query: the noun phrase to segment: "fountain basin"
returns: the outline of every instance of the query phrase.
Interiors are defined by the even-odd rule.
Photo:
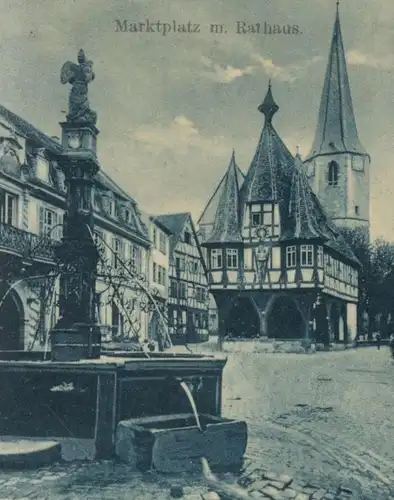
[[[151,469],[165,473],[173,473],[197,470],[201,470],[201,457],[205,457],[212,468],[231,469],[241,464],[247,445],[247,427],[245,422],[209,415],[199,414],[202,431],[197,427],[194,414],[177,414],[126,420],[118,423],[116,434],[115,447],[117,456],[137,470],[144,471]]]
[[[49,361],[44,352],[0,351],[0,436],[4,437],[49,439],[62,442],[62,450],[70,448],[66,441],[82,443],[80,447],[90,450],[98,458],[111,458],[115,452],[115,435],[118,422],[130,419],[186,413],[190,411],[190,403],[177,379],[181,379],[195,387],[196,407],[204,414],[221,415],[222,372],[226,362],[225,358],[188,354],[153,353],[147,357],[145,353],[103,352],[100,358],[75,361]],[[72,459],[68,453],[67,460]]]

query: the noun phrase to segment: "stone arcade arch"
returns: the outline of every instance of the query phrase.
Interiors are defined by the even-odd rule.
[[[234,304],[229,311],[226,318],[225,327],[226,335],[235,338],[253,338],[260,335],[260,318],[255,306],[251,299],[240,297]]]
[[[15,290],[11,290],[6,297],[0,308],[0,350],[16,350],[24,348],[24,337],[25,317],[23,304],[18,294]]]
[[[341,303],[332,303],[330,309],[329,317],[330,329],[330,340],[333,342],[346,342],[348,337],[347,332],[347,324],[346,305]]]
[[[272,338],[285,340],[296,339],[300,339],[305,337],[306,327],[305,321],[297,305],[296,301],[292,297],[286,296],[278,296],[280,297],[275,297],[269,306],[266,315],[266,325],[267,337]]]

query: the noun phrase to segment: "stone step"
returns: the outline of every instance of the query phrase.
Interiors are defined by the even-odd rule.
[[[61,444],[55,441],[44,441],[24,439],[17,439],[9,441],[2,441],[0,444],[0,468],[34,469],[61,461]]]

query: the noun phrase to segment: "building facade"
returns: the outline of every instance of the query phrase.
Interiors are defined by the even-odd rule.
[[[56,240],[61,241],[65,208],[66,189],[64,175],[58,166],[58,160],[63,151],[59,140],[48,136],[6,108],[0,106],[0,262],[1,269],[0,318],[0,349],[42,349],[46,343],[47,332],[53,327],[58,318],[57,298],[59,290],[53,246]],[[97,176],[94,188],[94,209],[95,239],[101,250],[98,281],[96,289],[97,319],[102,326],[103,341],[139,339],[147,338],[149,314],[140,307],[141,295],[138,286],[128,284],[125,278],[121,288],[115,284],[116,270],[127,264],[128,272],[137,275],[147,275],[150,243],[147,227],[143,223],[136,201],[121,189],[101,170]]]
[[[168,313],[168,322],[171,339],[174,344],[180,344],[204,341],[208,339],[208,320],[209,304],[207,274],[204,258],[192,219],[189,213],[158,215],[154,219],[171,232],[170,247],[170,255]]]
[[[315,136],[311,150],[304,161],[305,168],[310,184],[329,216],[338,227],[349,229],[362,228],[369,239],[370,211],[370,157],[359,140],[352,100],[338,9],[337,10],[327,68],[325,76]]]
[[[159,222],[155,216],[142,212],[142,217],[148,229],[148,235],[152,244],[149,253],[148,263],[149,261],[148,279],[150,284],[150,288],[154,293],[155,299],[158,303],[159,311],[156,307],[149,311],[149,338],[159,341],[160,334],[159,329],[162,333],[163,329],[168,329],[168,307],[169,285],[169,266],[170,239],[172,234],[168,228]]]
[[[209,285],[218,307],[219,333],[221,337],[263,337],[287,339],[309,339],[325,343],[333,340],[348,341],[356,335],[358,282],[359,263],[339,232],[326,215],[321,203],[313,192],[303,171],[303,166],[299,156],[293,157],[273,127],[272,120],[278,109],[270,85],[264,101],[258,108],[265,120],[257,148],[246,177],[241,180],[233,153],[219,193],[211,225],[207,216],[204,221],[204,246],[207,250]]]

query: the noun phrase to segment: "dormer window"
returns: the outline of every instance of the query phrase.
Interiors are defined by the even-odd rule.
[[[110,200],[109,203],[109,210],[110,216],[114,217],[115,215],[115,206],[116,208],[115,202],[114,200]]]
[[[256,227],[261,225],[261,214],[260,212],[258,213],[252,213],[252,226]]]
[[[49,163],[47,159],[42,156],[38,155],[36,159],[36,174],[37,178],[47,183],[49,182]]]
[[[187,244],[191,244],[191,233],[187,231],[185,231],[184,234],[184,242]]]
[[[263,203],[265,204],[253,205],[251,207],[251,211],[250,215],[251,219],[251,227],[257,227],[263,226],[266,228],[268,236],[279,236],[279,205],[275,203]]]
[[[223,258],[222,249],[212,249],[211,252],[211,269],[221,269],[223,265]]]
[[[328,185],[332,186],[336,186],[338,185],[339,167],[338,163],[334,161],[331,161],[328,166]]]

